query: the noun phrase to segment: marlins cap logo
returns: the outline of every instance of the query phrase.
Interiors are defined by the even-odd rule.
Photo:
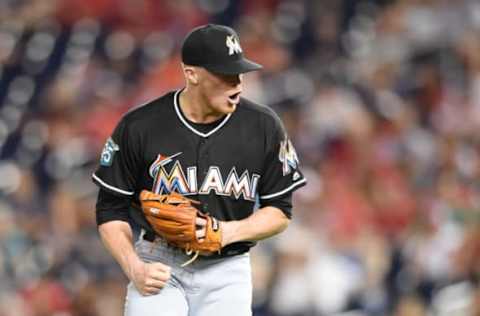
[[[229,51],[229,55],[233,55],[235,53],[242,53],[242,50],[238,41],[235,37],[234,35],[231,35],[226,37],[226,46],[228,47]]]

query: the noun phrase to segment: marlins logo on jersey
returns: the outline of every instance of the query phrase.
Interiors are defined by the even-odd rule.
[[[152,191],[160,194],[174,191],[186,195],[200,194],[207,195],[213,190],[217,195],[228,196],[233,196],[238,200],[242,195],[245,200],[254,201],[260,176],[254,173],[251,174],[247,169],[240,176],[234,166],[230,171],[224,182],[220,168],[216,166],[210,166],[203,182],[199,184],[197,178],[197,167],[193,166],[187,167],[185,173],[180,161],[176,160],[168,173],[164,166],[173,162],[173,158],[178,156],[182,153],[177,153],[170,156],[158,155],[156,160],[152,163],[149,169],[149,174],[154,180]]]
[[[299,161],[297,154],[290,140],[286,139],[280,143],[279,158],[280,162],[284,165],[282,166],[283,176],[290,174],[292,170],[296,170],[298,165]]]

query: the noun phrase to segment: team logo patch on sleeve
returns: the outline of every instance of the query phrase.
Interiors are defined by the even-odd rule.
[[[298,169],[297,168],[299,161],[297,154],[290,140],[286,139],[280,143],[279,158],[280,162],[284,165],[282,165],[283,176],[290,174],[292,170]]]
[[[111,137],[107,139],[107,140],[102,151],[100,161],[100,165],[105,166],[111,166],[113,162],[114,155],[116,151],[119,151],[119,146],[115,143]]]

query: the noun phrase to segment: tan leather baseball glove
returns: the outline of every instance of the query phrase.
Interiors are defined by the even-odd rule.
[[[185,265],[195,260],[200,252],[220,252],[222,245],[222,233],[219,221],[213,217],[198,210],[193,206],[200,204],[200,202],[190,199],[178,193],[173,192],[168,194],[157,194],[147,190],[143,190],[140,195],[141,208],[147,220],[158,235],[162,236],[168,243],[183,249],[189,254],[195,253],[193,260],[189,260]],[[204,227],[203,238],[197,238],[197,218],[203,218],[206,222],[206,226]]]

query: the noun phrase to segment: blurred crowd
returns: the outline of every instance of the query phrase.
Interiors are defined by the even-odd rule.
[[[243,49],[249,58],[264,65],[264,71],[244,76],[245,96],[275,109],[281,116],[296,147],[309,184],[295,194],[294,220],[286,232],[253,248],[254,316],[480,316],[480,2],[476,0],[242,0],[0,0],[0,316],[121,316],[127,280],[99,240],[94,213],[97,189],[89,179],[97,164],[102,145],[124,112],[183,84],[178,50],[183,37],[192,27],[209,22],[231,25],[239,32]]]

